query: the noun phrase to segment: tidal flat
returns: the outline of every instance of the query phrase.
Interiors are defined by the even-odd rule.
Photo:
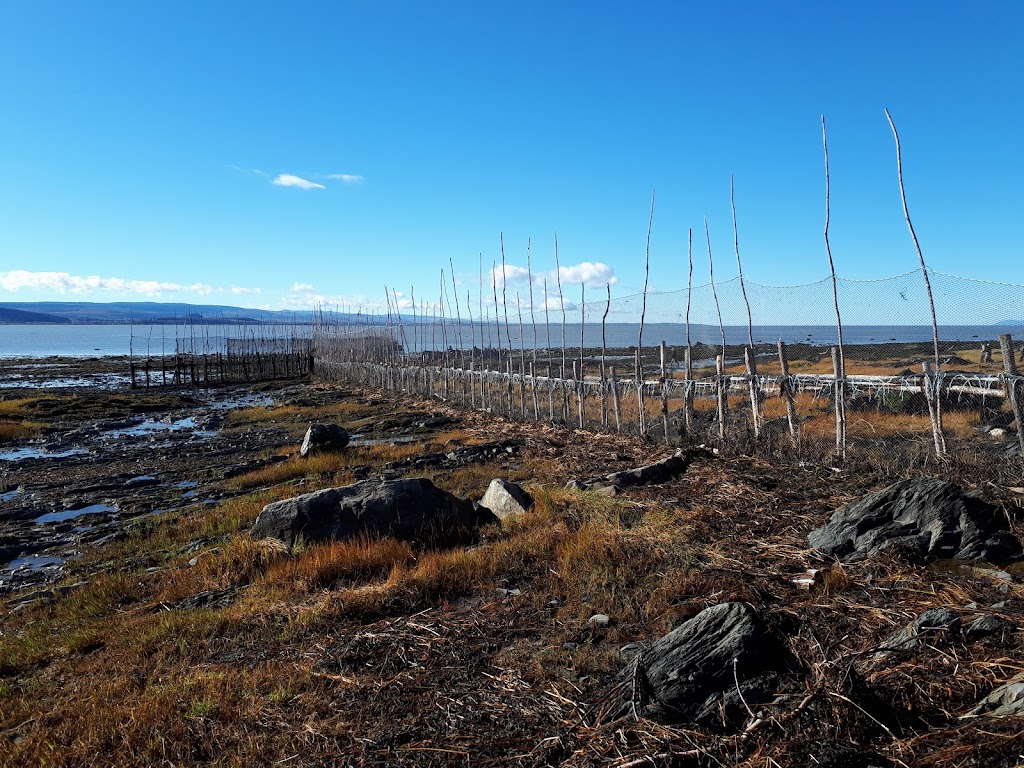
[[[619,488],[576,482],[642,467],[672,455],[677,448],[632,437],[511,421],[432,400],[299,380],[220,388],[103,389],[78,385],[5,390],[0,415],[23,430],[1,446],[0,495],[0,763],[7,765],[562,765],[839,765],[1012,766],[1024,752],[1024,716],[980,705],[1023,671],[1024,575],[1019,564],[935,563],[896,547],[860,560],[843,561],[810,548],[807,534],[827,524],[833,511],[906,477],[944,476],[995,505],[1018,540],[1024,528],[1024,490],[1001,475],[984,477],[930,464],[903,468],[854,458],[843,465],[690,449],[684,471],[657,483]],[[530,513],[482,527],[468,544],[439,548],[382,536],[285,545],[248,535],[260,511],[270,502],[359,481],[424,477],[460,498],[479,501],[495,477],[521,484],[534,498]],[[720,708],[698,724],[659,708],[653,652],[662,638],[724,604],[749,606],[770,641],[752,650],[772,670],[749,688],[742,668],[726,666]],[[346,449],[299,457],[299,443],[311,422],[343,425],[353,437]]]

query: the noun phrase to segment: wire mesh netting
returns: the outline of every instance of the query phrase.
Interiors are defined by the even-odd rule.
[[[934,328],[922,272],[916,271],[876,281],[836,280],[828,279],[800,286],[772,287],[735,279],[680,290],[611,298],[586,298],[587,286],[580,286],[580,302],[541,296],[538,308],[482,301],[472,322],[444,305],[368,319],[327,321],[317,332],[316,368],[320,374],[453,399],[465,405],[519,418],[561,421],[583,427],[632,431],[670,441],[713,440],[736,445],[758,444],[781,450],[845,452],[855,448],[906,459],[908,449],[998,455],[1021,450],[1019,406],[1023,394],[1017,366],[1024,361],[1024,286],[986,282],[929,272],[938,327]]]

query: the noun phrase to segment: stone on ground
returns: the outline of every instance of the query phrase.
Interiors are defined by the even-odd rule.
[[[717,605],[704,610],[655,642],[637,658],[633,672],[646,692],[644,714],[666,722],[708,725],[720,725],[723,713],[727,720],[734,721],[747,715],[746,706],[755,707],[771,699],[774,689],[771,675],[788,667],[789,656],[783,647],[769,632],[755,609],[747,603],[731,602]]]
[[[893,546],[923,559],[956,559],[1001,562],[1017,559],[1022,555],[1021,543],[1010,533],[1005,516],[998,508],[946,481],[928,478],[902,481],[864,497],[835,511],[827,525],[811,532],[808,538],[810,545],[825,554],[847,561],[860,560]]]
[[[348,431],[341,426],[326,424],[313,424],[307,429],[300,450],[300,456],[305,457],[311,453],[322,451],[334,451],[343,449],[348,445],[350,438]]]
[[[322,490],[265,505],[250,532],[254,538],[276,538],[291,546],[300,538],[308,543],[350,538],[363,535],[372,537],[391,536],[402,540],[442,545],[464,541],[478,525],[496,520],[490,513],[477,511],[472,503],[437,487],[429,479],[369,480],[347,486]]]
[[[524,514],[533,506],[533,500],[530,494],[517,484],[497,478],[492,480],[484,496],[478,504],[485,508],[502,520],[511,517]]]

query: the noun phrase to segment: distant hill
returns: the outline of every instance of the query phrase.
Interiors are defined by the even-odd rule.
[[[68,324],[72,321],[66,317],[38,312],[10,308],[0,305],[0,324]]]
[[[6,302],[0,304],[0,323],[13,324],[41,323],[80,324],[180,324],[192,322],[198,324],[255,324],[308,323],[314,316],[313,312],[275,311],[220,305],[197,305],[182,303],[136,302]]]
[[[1024,320],[1003,320],[1005,321],[1000,321],[994,324],[996,326],[1010,327],[1019,326],[1024,326]]]

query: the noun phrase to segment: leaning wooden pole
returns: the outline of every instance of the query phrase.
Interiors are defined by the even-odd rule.
[[[721,311],[713,276],[713,259],[708,224],[705,216],[704,223],[708,250],[709,266],[709,279],[717,315],[721,338],[721,354],[717,356],[716,367],[718,386],[718,404],[719,438],[724,442],[725,436],[725,424],[728,411],[728,394],[729,382],[725,372],[726,340]]]
[[[836,450],[841,459],[846,457],[846,432],[847,428],[846,407],[845,362],[843,342],[843,330],[838,300],[837,279],[829,239],[830,209],[830,179],[826,128],[824,115],[821,115],[825,173],[825,217],[824,238],[826,250],[830,267],[834,307],[836,316],[838,344],[834,366],[836,378],[834,397],[835,403],[836,438]]]
[[[551,368],[552,362],[551,327],[550,323],[547,278],[543,278],[544,307],[547,349],[547,361],[546,370],[548,398],[549,422],[554,422],[554,379]]]
[[[939,342],[936,310],[928,272],[917,236],[912,224],[907,204],[902,172],[901,148],[897,129],[887,108],[885,113],[893,133],[896,149],[898,178],[902,205],[905,217],[919,260],[929,302],[932,324],[935,373],[934,378],[925,382],[934,394],[931,400],[935,405],[930,408],[934,443],[937,455],[940,459],[946,456],[946,446],[942,423],[941,392],[942,371],[939,350]]]
[[[741,292],[745,305],[748,322],[748,348],[744,355],[748,385],[750,404],[755,438],[760,438],[763,420],[761,388],[756,368],[756,361],[752,331],[752,315],[746,290],[741,261],[738,240],[738,230],[735,199],[734,177],[730,176],[730,199],[734,236],[734,244]]]
[[[606,283],[606,288],[607,296],[605,309],[602,317],[601,328],[601,334],[602,342],[600,368],[601,404],[601,425],[604,429],[608,427],[608,410],[607,389],[606,366],[606,322],[610,307],[611,296],[610,295],[610,283]]]
[[[646,238],[645,257],[645,279],[642,297],[642,308],[639,327],[635,373],[639,427],[639,432],[642,438],[646,433],[646,417],[643,393],[643,350],[642,341],[645,318],[647,293],[649,284],[649,261],[650,241],[652,229],[655,200],[655,190],[652,190],[648,229]]]
[[[537,389],[536,373],[537,361],[537,346],[538,342],[536,322],[536,313],[534,303],[532,275],[531,240],[528,238],[527,257],[528,283],[529,289],[529,309],[533,333],[533,344],[531,352],[531,359],[530,374],[534,416],[535,421],[540,421],[539,403]]]
[[[560,278],[561,274],[558,251],[558,241],[556,232],[554,240],[554,252],[556,267],[556,278],[562,318],[561,331],[562,352],[560,378],[560,387],[562,394],[562,402],[563,420],[568,423],[569,411],[568,392],[565,387],[566,379],[567,350],[566,345],[566,313],[562,288]]]
[[[692,254],[692,228],[688,229],[688,272],[687,299],[685,317],[686,342],[685,363],[684,412],[685,429],[688,434],[692,432],[694,417],[694,386],[692,363],[692,350],[690,328],[690,317],[692,290],[693,263]]]
[[[579,373],[577,382],[578,398],[578,405],[579,425],[582,430],[585,426],[585,354],[584,349],[585,309],[585,283],[581,281],[580,324],[580,348]]]

